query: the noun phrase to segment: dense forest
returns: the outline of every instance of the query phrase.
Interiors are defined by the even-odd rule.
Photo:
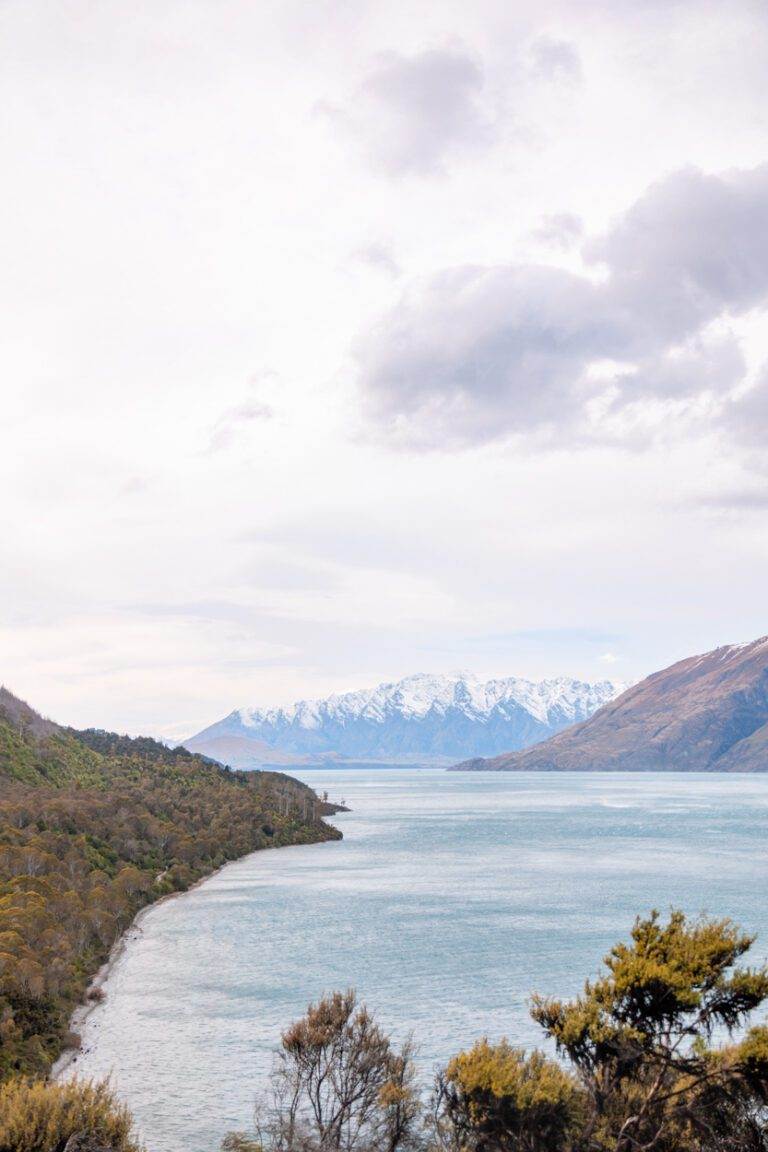
[[[149,738],[135,739],[95,730],[79,732],[48,722],[6,690],[0,688],[0,1082],[18,1074],[44,1075],[65,1044],[77,1041],[67,1033],[72,1010],[84,997],[90,979],[141,906],[183,889],[225,862],[260,848],[338,838],[341,834],[321,820],[330,810],[306,785],[276,772],[233,772],[182,749],[171,749]]]

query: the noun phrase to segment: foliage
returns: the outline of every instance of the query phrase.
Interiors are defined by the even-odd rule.
[[[265,1106],[258,1110],[255,1137],[232,1132],[222,1146],[229,1152],[491,1152],[768,1152],[768,1025],[748,1027],[750,1015],[768,999],[768,970],[741,965],[754,940],[726,918],[690,920],[675,910],[665,923],[656,913],[635,922],[630,942],[617,944],[605,959],[605,971],[572,1001],[533,997],[532,1015],[555,1046],[560,1060],[482,1039],[438,1072],[430,1115],[425,1112],[415,1081],[411,1040],[397,1048],[351,991],[324,997],[284,1032]],[[226,861],[266,846],[321,840],[339,836],[320,819],[329,809],[309,788],[276,772],[233,773],[187,751],[95,730],[79,733],[58,728],[0,689],[0,1152],[134,1152],[128,1117],[102,1085],[51,1086],[24,1076],[45,1073],[65,1042],[68,1017],[112,945],[141,906],[187,886]]]
[[[15,726],[2,719],[0,713],[0,778],[36,785],[50,785],[56,787],[72,784],[105,787],[106,783],[100,759],[73,735],[62,730],[39,741],[23,726]]]
[[[445,1149],[484,1152],[768,1152],[768,1026],[752,1027],[739,1042],[732,1035],[768,997],[768,971],[738,965],[754,940],[728,920],[689,920],[676,910],[664,924],[656,913],[635,922],[630,942],[616,945],[605,960],[606,972],[572,1002],[534,997],[532,1014],[555,1044],[563,1063],[558,1064],[538,1052],[528,1055],[504,1041],[494,1046],[484,1039],[453,1059],[437,1078],[432,1120],[433,1139]]]
[[[320,819],[326,809],[308,787],[277,772],[234,773],[181,749],[169,749],[151,739],[135,740],[102,732],[68,733],[36,717],[39,726],[17,711],[14,717],[0,711],[0,1080],[16,1073],[45,1073],[65,1043],[71,1010],[84,996],[89,979],[140,908],[162,896],[183,889],[222,864],[261,847],[323,840],[340,835]]]
[[[712,1043],[720,1033],[732,1034],[768,996],[768,970],[736,966],[754,941],[727,919],[690,921],[676,910],[664,924],[656,913],[635,923],[630,944],[618,944],[605,960],[607,972],[570,1003],[535,997],[532,1014],[579,1075],[588,1099],[588,1118],[582,1138],[583,1147],[616,1152],[644,1149],[658,1152],[728,1148],[765,1148],[768,1051],[765,1029],[752,1030],[740,1044],[718,1047]]]
[[[411,1041],[397,1048],[364,1006],[358,1004],[354,991],[336,992],[309,1007],[305,1016],[291,1025],[283,1034],[271,1081],[269,1105],[257,1112],[257,1141],[251,1142],[241,1134],[230,1134],[222,1147],[235,1152],[249,1152],[254,1147],[273,1152],[351,1152],[360,1148],[375,1152],[393,1152],[413,1146],[420,1108],[414,1078]]]
[[[127,1109],[116,1101],[106,1084],[70,1082],[62,1085],[17,1078],[0,1086],[0,1151],[5,1152],[141,1152],[139,1145],[131,1136],[132,1121]]]
[[[567,1146],[582,1119],[583,1109],[582,1092],[574,1076],[556,1062],[535,1051],[529,1055],[504,1040],[494,1046],[484,1039],[451,1060],[444,1073],[438,1073],[433,1110],[436,1136],[440,1145],[448,1149],[475,1149],[502,1148],[522,1152],[539,1152]]]
[[[377,1152],[419,1148],[426,1152],[768,1152],[768,1025],[754,1026],[737,1040],[733,1034],[768,997],[768,970],[739,966],[754,940],[727,919],[690,920],[674,910],[665,924],[656,913],[635,922],[630,942],[616,945],[605,960],[606,972],[571,1002],[534,997],[532,1013],[559,1050],[559,1063],[536,1050],[529,1054],[503,1040],[495,1045],[483,1038],[438,1071],[429,1111],[424,1106],[415,1083],[410,1040],[398,1051],[351,991],[325,997],[284,1033],[273,1075],[269,1107],[258,1110],[256,1138],[232,1132],[221,1147],[227,1152]]]
[[[262,1152],[262,1145],[258,1140],[252,1139],[245,1134],[240,1132],[230,1132],[224,1138],[221,1144],[221,1152]]]

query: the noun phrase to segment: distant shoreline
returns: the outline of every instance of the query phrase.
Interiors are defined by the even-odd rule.
[[[515,776],[533,775],[550,776],[615,776],[619,775],[630,776],[656,775],[663,776],[695,776],[716,777],[749,776],[758,777],[768,773],[768,765],[763,769],[714,769],[697,767],[693,768],[625,768],[620,766],[599,768],[554,768],[532,767],[493,768],[485,766],[467,767],[461,764],[445,768],[446,772],[474,775],[481,774]]]

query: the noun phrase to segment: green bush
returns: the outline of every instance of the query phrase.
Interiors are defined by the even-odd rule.
[[[528,1054],[504,1040],[492,1045],[485,1039],[476,1043],[473,1048],[454,1057],[438,1080],[440,1121],[443,1136],[450,1132],[449,1146],[466,1149],[502,1148],[522,1152],[541,1152],[569,1147],[570,1138],[581,1125],[585,1109],[582,1089],[573,1074],[538,1051]]]

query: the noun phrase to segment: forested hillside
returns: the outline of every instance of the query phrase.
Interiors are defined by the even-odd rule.
[[[313,791],[292,778],[273,772],[232,772],[181,749],[170,749],[150,739],[135,739],[95,730],[79,732],[52,724],[4,689],[0,691],[0,1080],[16,1073],[45,1073],[64,1045],[72,1008],[84,997],[88,981],[139,909],[163,895],[182,890],[223,863],[260,848],[338,838],[341,834],[321,820],[330,807],[319,802]]]

